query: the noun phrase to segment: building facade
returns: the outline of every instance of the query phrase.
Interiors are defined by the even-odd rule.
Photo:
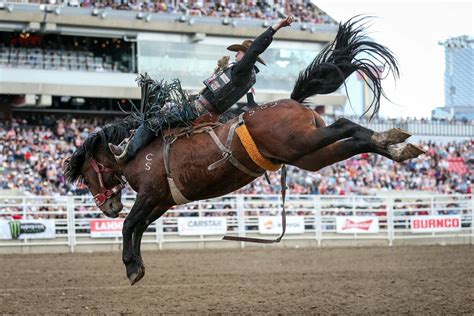
[[[474,119],[474,36],[466,36],[454,37],[440,43],[445,49],[445,71],[444,80],[445,106],[434,110],[433,115],[447,118],[466,119],[470,120]]]

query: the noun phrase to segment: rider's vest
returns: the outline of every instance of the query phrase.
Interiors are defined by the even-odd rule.
[[[220,114],[225,112],[248,92],[251,87],[256,83],[256,72],[254,67],[248,83],[238,87],[233,84],[231,74],[232,66],[222,71],[217,72],[207,79],[203,81],[206,87],[205,91],[202,93],[207,100]]]

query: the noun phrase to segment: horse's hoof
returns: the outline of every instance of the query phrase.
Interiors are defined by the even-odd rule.
[[[134,262],[129,265],[127,265],[127,277],[129,280],[131,285],[135,284],[143,278],[145,274],[145,268],[142,264],[138,264]]]
[[[129,282],[130,280],[130,285],[132,286],[138,282],[144,277],[145,273],[144,269],[140,268],[139,271],[136,272],[129,275],[128,276]]]
[[[417,146],[412,144],[400,143],[402,144],[396,144],[388,146],[388,151],[390,154],[393,160],[397,162],[401,162],[406,160],[415,158],[422,154],[426,153],[424,150]]]
[[[383,148],[386,148],[391,145],[402,143],[412,135],[409,133],[399,128],[393,128],[389,130],[382,132],[378,132],[374,133],[372,137],[372,141],[377,145]]]

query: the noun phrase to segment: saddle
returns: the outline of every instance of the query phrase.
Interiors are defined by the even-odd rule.
[[[160,131],[164,139],[175,137],[178,138],[182,136],[190,136],[197,133],[203,132],[208,127],[215,128],[223,124],[219,122],[220,114],[214,113],[209,112],[199,117],[194,121],[192,122],[191,126],[181,127],[176,127]]]
[[[197,118],[192,124],[193,126],[200,127],[205,126],[209,124],[213,124],[219,122],[220,116],[220,114],[211,112],[209,112]]]

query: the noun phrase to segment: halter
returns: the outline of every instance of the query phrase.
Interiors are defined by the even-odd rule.
[[[90,165],[97,174],[100,186],[100,193],[94,196],[94,199],[97,206],[100,207],[109,199],[114,195],[120,192],[124,188],[127,181],[123,180],[121,176],[120,176],[112,169],[106,167],[102,164],[98,162],[93,158],[89,158]],[[110,189],[106,189],[104,185],[102,173],[108,173],[113,175],[120,183]]]

